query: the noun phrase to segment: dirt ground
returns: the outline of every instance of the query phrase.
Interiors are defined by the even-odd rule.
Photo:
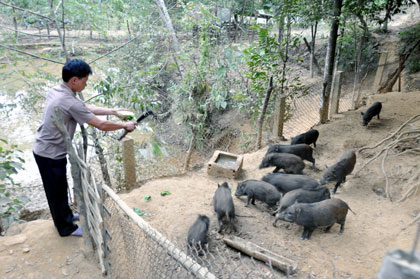
[[[53,224],[52,220],[38,220],[18,225],[13,225],[8,231],[8,235],[4,237],[0,237],[0,277],[4,279],[16,279],[67,278],[90,279],[103,278],[98,264],[90,257],[85,257],[83,250],[83,239],[79,237],[69,237],[63,238],[59,236]]]
[[[245,197],[233,199],[237,214],[245,216],[255,216],[255,218],[238,217],[239,235],[254,243],[297,262],[299,268],[296,278],[306,278],[311,274],[312,278],[337,278],[374,278],[388,249],[398,248],[407,250],[412,247],[416,226],[413,225],[402,231],[420,211],[419,194],[401,203],[390,202],[384,195],[385,180],[380,169],[380,160],[376,160],[360,172],[356,177],[349,175],[346,183],[339,188],[335,196],[347,202],[356,215],[349,212],[345,230],[342,235],[338,235],[339,226],[335,225],[328,234],[316,229],[309,241],[304,241],[299,238],[304,228],[280,221],[277,228],[272,226],[273,217],[268,214],[264,205],[257,202],[257,206],[244,207]],[[272,169],[257,169],[266,151],[266,147],[254,153],[244,155],[243,174],[238,180],[209,177],[205,169],[184,176],[150,181],[141,187],[121,196],[130,207],[136,207],[148,213],[143,218],[154,227],[168,235],[172,239],[183,242],[190,226],[199,214],[205,214],[211,218],[210,235],[211,241],[221,241],[217,235],[217,221],[212,206],[212,198],[219,182],[227,181],[235,190],[238,182],[248,179],[259,179]],[[420,105],[420,91],[412,93],[390,93],[371,97],[368,102],[379,101],[384,102],[380,120],[373,119],[367,128],[362,126],[360,114],[366,107],[339,115],[337,120],[314,128],[319,129],[320,135],[315,151],[316,165],[322,171],[314,171],[307,163],[304,173],[319,179],[326,165],[332,165],[346,150],[355,150],[366,145],[372,145],[384,138],[412,116],[419,113],[417,105]],[[395,201],[407,190],[408,185],[401,181],[397,184],[391,183],[410,169],[412,173],[418,166],[418,156],[409,154],[396,157],[390,156],[386,163],[391,179],[390,192]],[[365,151],[363,156],[358,156],[355,171],[374,153]],[[172,194],[163,197],[158,194],[165,190]],[[143,201],[146,195],[152,195],[150,202]]]
[[[339,226],[335,224],[329,233],[324,233],[321,229],[315,230],[309,242],[299,239],[303,229],[296,225],[279,221],[276,228],[272,226],[273,217],[268,214],[264,205],[258,202],[256,206],[244,207],[244,198],[233,198],[237,215],[256,217],[238,217],[238,236],[295,261],[299,265],[295,278],[361,278],[374,278],[387,251],[394,248],[410,249],[413,242],[416,226],[413,225],[402,231],[420,212],[419,193],[400,203],[391,202],[385,197],[384,190],[385,181],[380,169],[380,160],[375,160],[355,177],[351,175],[347,177],[347,182],[339,188],[335,196],[347,202],[356,214],[348,213],[344,234],[338,235]],[[238,182],[248,179],[259,179],[272,169],[257,169],[266,151],[266,147],[251,154],[244,154],[243,172],[239,179],[233,180],[208,176],[205,168],[180,177],[172,177],[150,181],[129,193],[121,194],[122,199],[131,207],[136,207],[147,213],[143,218],[157,229],[179,243],[184,243],[189,227],[199,214],[205,214],[211,218],[210,234],[210,243],[221,245],[223,235],[217,234],[217,224],[211,201],[218,184],[226,180],[235,190]],[[75,237],[62,238],[58,236],[50,220],[39,220],[20,225],[8,234],[12,236],[0,237],[0,273],[2,278],[101,278],[100,271],[94,260],[85,258],[82,252],[83,240]],[[355,150],[366,145],[374,145],[412,116],[419,113],[420,99],[420,91],[410,93],[391,93],[373,96],[367,100],[369,104],[377,100],[384,102],[380,120],[373,119],[368,127],[361,126],[361,113],[366,107],[338,115],[334,121],[315,127],[321,133],[314,154],[317,167],[322,171],[314,171],[308,163],[303,172],[319,180],[326,165],[332,165],[346,150]],[[398,157],[390,156],[386,163],[391,182],[390,187],[391,196],[396,200],[410,187],[406,182],[410,175],[406,172],[411,169],[412,174],[418,167],[418,156],[407,153]],[[367,150],[358,156],[355,171],[375,153]],[[171,195],[159,196],[163,190],[169,191]],[[151,195],[151,201],[144,201],[145,195]]]

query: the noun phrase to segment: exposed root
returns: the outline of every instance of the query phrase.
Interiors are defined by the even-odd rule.
[[[412,122],[414,122],[420,119],[420,114],[417,114],[402,124],[400,127],[378,143],[373,146],[367,146],[361,147],[358,151],[359,155],[363,150],[374,149],[384,144],[388,141],[388,143],[371,158],[364,163],[358,170],[354,172],[355,176],[368,165],[375,160],[383,155],[381,167],[385,180],[385,192],[388,199],[392,202],[392,198],[390,194],[389,178],[386,170],[385,163],[391,150],[396,150],[397,154],[393,156],[399,156],[411,152],[416,153],[420,151],[420,148],[411,148],[410,143],[413,141],[420,141],[420,130],[418,126],[414,126]],[[397,202],[401,202],[417,192],[420,184],[416,183],[418,178],[420,177],[420,171],[410,178],[411,183],[414,183],[402,197]],[[405,131],[402,130],[407,126],[411,127]]]
[[[384,139],[375,145],[370,147],[368,146],[362,147],[358,150],[358,154],[359,153],[364,150],[369,149],[373,149],[379,146],[385,142],[386,141],[392,138],[397,134],[407,125],[411,122],[416,121],[420,116],[420,114],[418,114],[412,117],[401,125],[400,127],[389,136]]]
[[[401,231],[405,230],[409,227],[415,223],[420,220],[420,213],[418,213],[418,214],[408,225],[404,227]]]

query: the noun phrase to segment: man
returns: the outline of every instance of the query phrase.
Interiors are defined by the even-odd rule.
[[[82,236],[82,229],[72,222],[78,219],[78,214],[73,214],[68,204],[68,198],[67,191],[68,187],[66,174],[67,154],[65,142],[61,134],[52,121],[52,116],[55,115],[55,106],[61,107],[65,126],[71,138],[73,138],[77,124],[81,125],[85,123],[104,131],[111,131],[120,129],[124,129],[130,132],[134,130],[137,122],[116,122],[100,119],[94,115],[113,115],[121,119],[126,119],[116,111],[126,110],[124,109],[113,109],[103,108],[92,105],[85,105],[81,100],[76,97],[76,92],[81,92],[86,86],[88,78],[92,71],[89,65],[82,60],[75,59],[66,63],[62,70],[62,75],[63,83],[50,89],[47,96],[45,108],[41,125],[38,129],[35,138],[33,153],[40,172],[43,184],[50,210],[54,223],[60,236]]]

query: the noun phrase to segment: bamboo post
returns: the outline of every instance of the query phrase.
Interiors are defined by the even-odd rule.
[[[339,103],[341,92],[342,83],[343,77],[343,71],[337,71],[335,74],[333,81],[332,94],[331,98],[330,113],[329,117],[330,119],[333,114],[337,114],[339,111]]]
[[[134,141],[131,137],[127,136],[122,140],[123,161],[125,180],[126,188],[128,189],[132,189],[136,183],[135,157],[134,152]]]
[[[373,86],[372,91],[376,93],[377,92],[382,80],[384,69],[385,65],[387,61],[388,52],[382,52],[380,57],[378,66],[374,82]]]
[[[232,236],[230,240],[226,238],[222,240],[229,246],[234,248],[248,255],[249,256],[267,263],[269,263],[273,266],[286,273],[287,274],[294,274],[297,268],[297,264],[291,260],[284,257],[276,254],[257,245],[246,241],[238,237]]]

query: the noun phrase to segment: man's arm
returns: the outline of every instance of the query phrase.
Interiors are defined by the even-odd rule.
[[[93,118],[87,122],[90,125],[103,131],[112,131],[120,129],[124,129],[130,132],[134,130],[137,124],[137,122],[131,122],[133,121],[125,122],[116,122],[105,120],[103,120],[95,116],[93,116]]]
[[[118,111],[128,111],[128,109],[122,108],[116,108],[112,109],[108,108],[100,107],[90,104],[86,104],[86,106],[93,114],[98,115],[113,115],[123,120],[126,120],[126,117],[118,113]]]

